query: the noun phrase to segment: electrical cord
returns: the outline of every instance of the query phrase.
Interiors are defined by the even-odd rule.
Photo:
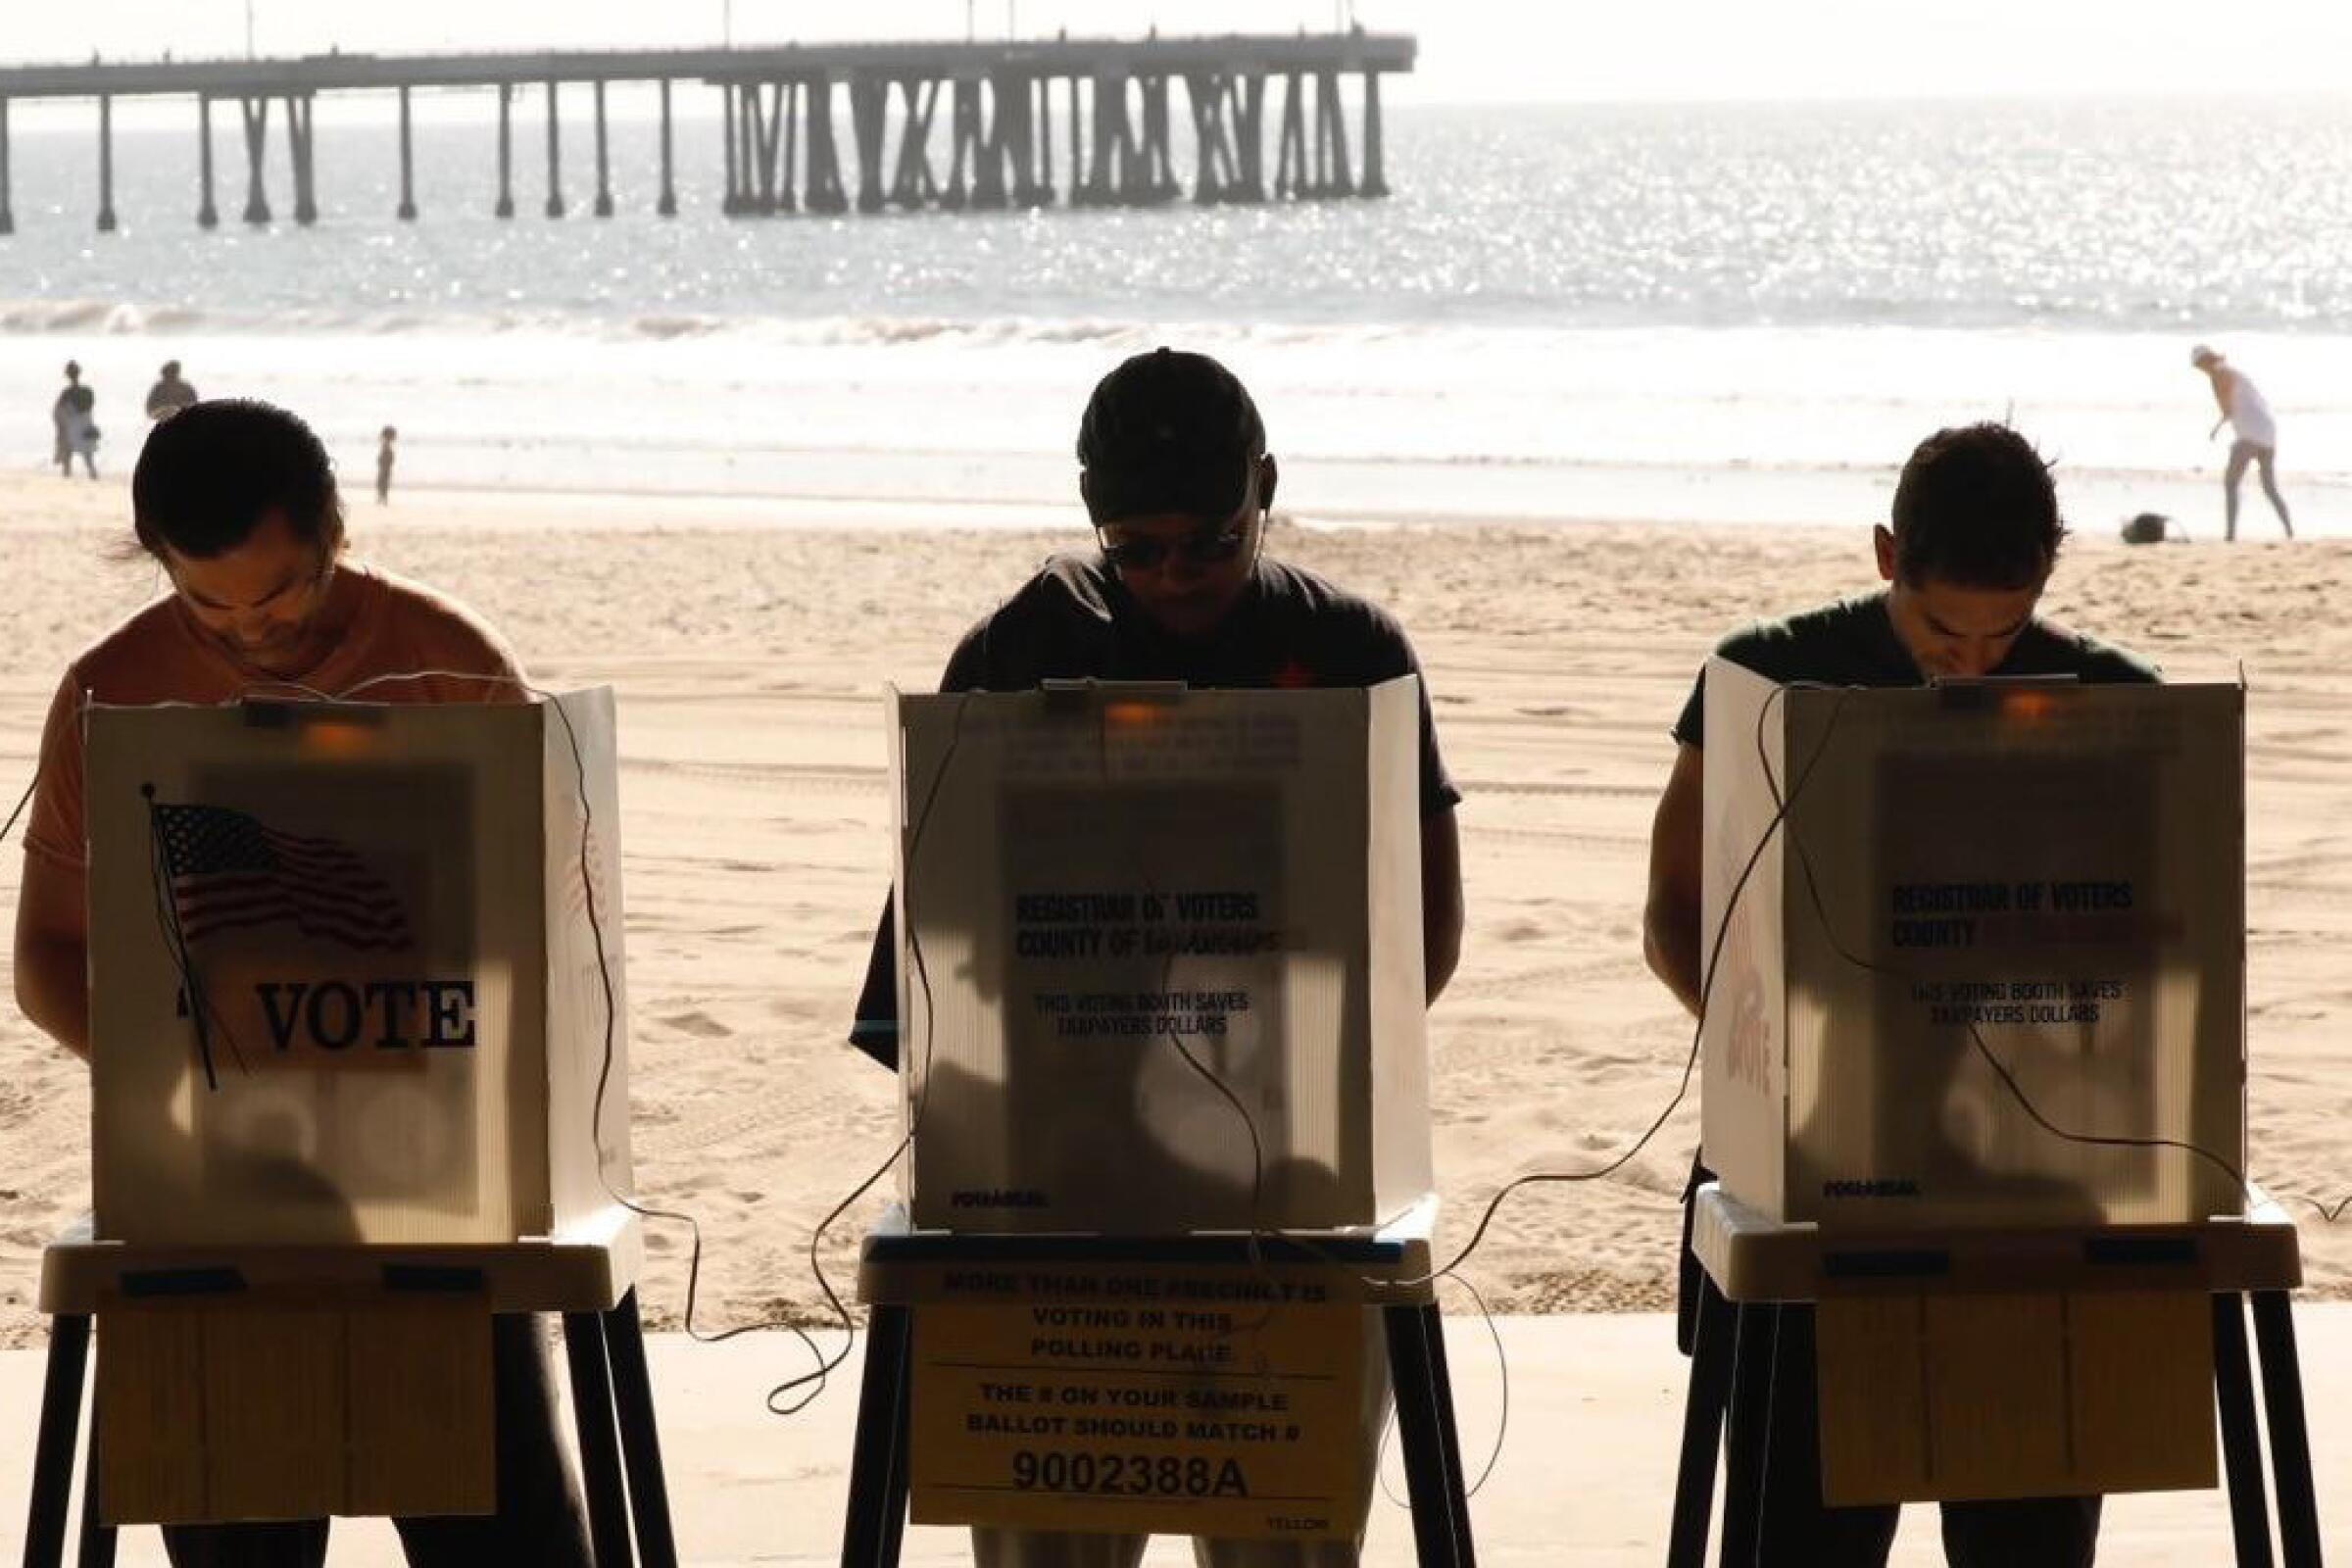
[[[692,1214],[643,1202],[613,1186],[603,1155],[603,1115],[617,1055],[618,1004],[590,857],[595,823],[584,754],[572,718],[556,695],[514,674],[445,669],[424,669],[375,676],[344,689],[334,700],[348,702],[363,692],[386,685],[431,680],[466,681],[519,691],[539,700],[555,712],[563,726],[573,764],[580,807],[578,871],[598,967],[604,1011],[600,1060],[591,1108],[591,1144],[596,1148],[598,1180],[611,1200],[642,1218],[686,1226],[690,1235],[690,1256],[683,1328],[690,1339],[703,1344],[718,1344],[753,1333],[780,1330],[792,1334],[807,1347],[819,1365],[788,1388],[814,1381],[810,1400],[822,1392],[826,1375],[838,1367],[849,1351],[829,1360],[804,1324],[788,1319],[772,1319],[706,1332],[695,1323],[705,1238],[699,1220]],[[846,1319],[847,1312],[828,1289],[827,1295]],[[806,1405],[807,1399],[780,1413],[788,1414]]]

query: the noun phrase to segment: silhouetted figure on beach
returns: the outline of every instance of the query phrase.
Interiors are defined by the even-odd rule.
[[[81,369],[77,362],[69,362],[65,368],[67,383],[53,404],[53,422],[56,440],[55,457],[62,476],[70,477],[74,456],[79,456],[91,480],[97,479],[93,456],[101,433],[94,419],[94,391],[80,380]]]
[[[182,378],[180,361],[166,362],[161,368],[159,377],[148,392],[145,403],[146,416],[152,420],[162,420],[198,401],[199,395],[192,385]]]
[[[375,484],[376,498],[379,505],[388,504],[396,454],[397,429],[390,424],[381,428],[378,452],[376,456]]]
[[[2191,365],[2208,376],[2220,413],[2208,440],[2228,424],[2234,432],[2224,479],[2226,502],[2226,540],[2234,541],[2238,512],[2240,483],[2248,465],[2259,466],[2261,484],[2289,540],[2293,537],[2291,519],[2274,475],[2278,433],[2274,417],[2265,398],[2247,375],[2228,363],[2224,355],[2202,344],[2191,350]]]

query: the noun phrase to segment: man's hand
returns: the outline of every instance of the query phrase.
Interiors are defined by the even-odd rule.
[[[1652,821],[1648,893],[1643,921],[1644,957],[1648,965],[1692,1015],[1699,1013],[1701,990],[1701,909],[1703,858],[1703,752],[1688,744],[1679,746],[1675,762]]]

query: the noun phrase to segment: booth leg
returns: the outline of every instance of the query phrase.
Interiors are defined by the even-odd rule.
[[[1721,1568],[1746,1568],[1759,1562],[1761,1523],[1771,1439],[1773,1384],[1778,1349],[1779,1306],[1771,1303],[1742,1303],[1739,1306],[1728,1422],[1726,1494]]]
[[[909,1388],[910,1309],[903,1305],[875,1304],[870,1310],[856,1430],[842,1553],[843,1568],[897,1568],[907,1498],[906,1442]]]
[[[677,1568],[677,1553],[656,1421],[636,1291],[633,1286],[605,1317],[608,1356],[612,1375],[638,1555],[645,1568]]]
[[[113,1568],[116,1560],[117,1530],[101,1521],[99,1499],[100,1430],[94,1399],[85,1461],[77,1554],[78,1568]]]
[[[39,1418],[24,1559],[24,1568],[60,1568],[70,1502],[73,1470],[89,1348],[91,1320],[87,1314],[61,1314],[51,1318],[48,1362]]]
[[[2212,1298],[2217,1401],[2237,1568],[2274,1568],[2267,1489],[2263,1474],[2261,1444],[2254,1399],[2243,1302],[2238,1292],[2217,1293]]]
[[[1667,1563],[1669,1568],[1702,1568],[1711,1519],[1718,1457],[1731,1392],[1736,1344],[1734,1307],[1702,1274],[1696,1306],[1696,1327],[1675,1494]]]
[[[1461,1568],[1475,1568],[1475,1549],[1466,1491],[1461,1447],[1453,1401],[1440,1307],[1433,1301],[1420,1309],[1429,1356],[1439,1431],[1445,1453],[1447,1493],[1457,1561]]]
[[[1457,1535],[1448,1494],[1445,1445],[1438,1416],[1436,1384],[1422,1306],[1396,1305],[1382,1308],[1396,1410],[1400,1448],[1405,1468],[1419,1568],[1455,1568],[1459,1561]]]
[[[598,1568],[632,1568],[628,1535],[628,1503],[621,1470],[603,1315],[596,1312],[564,1313],[564,1336],[593,1551]]]
[[[2278,1503],[2279,1537],[2283,1568],[2319,1568],[2322,1560],[2312,1464],[2289,1298],[2283,1291],[2258,1291],[2251,1296]]]

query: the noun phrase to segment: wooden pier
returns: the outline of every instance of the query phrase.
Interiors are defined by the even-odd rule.
[[[1413,69],[1416,46],[1410,35],[1349,33],[837,45],[681,50],[386,56],[337,53],[287,59],[0,67],[0,235],[11,232],[9,111],[13,102],[95,101],[99,143],[96,227],[115,230],[113,111],[118,98],[190,97],[200,145],[196,221],[218,225],[213,106],[233,104],[243,135],[246,223],[273,220],[265,169],[273,111],[287,140],[293,220],[309,225],[318,215],[313,110],[320,94],[397,93],[401,178],[396,218],[412,221],[419,214],[412,132],[413,93],[479,88],[497,97],[497,217],[514,216],[514,111],[521,88],[541,88],[545,99],[546,217],[566,215],[562,149],[564,105],[586,100],[593,115],[596,217],[613,216],[606,100],[614,82],[659,86],[660,171],[655,212],[675,216],[673,84],[694,82],[720,92],[725,179],[720,210],[737,217],[923,209],[997,211],[1067,202],[1081,208],[1311,200],[1386,195],[1380,78]],[[1191,127],[1191,170],[1179,169],[1179,94]],[[1356,134],[1351,142],[1345,81],[1360,78]]]

